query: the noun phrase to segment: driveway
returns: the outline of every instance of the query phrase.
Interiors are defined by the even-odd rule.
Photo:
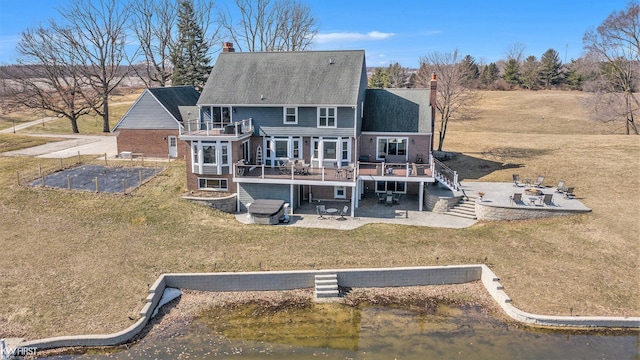
[[[78,134],[60,135],[38,134],[26,134],[30,136],[57,138],[63,138],[68,140],[53,142],[42,145],[24,149],[7,152],[0,154],[4,156],[27,156],[43,158],[66,158],[79,155],[103,155],[106,153],[108,157],[115,157],[117,153],[116,137],[110,134],[100,135],[84,135]],[[47,121],[55,119],[55,116],[21,124],[16,126],[15,130],[23,129],[30,126],[39,125]],[[15,128],[11,127],[0,131],[0,133],[13,133]]]

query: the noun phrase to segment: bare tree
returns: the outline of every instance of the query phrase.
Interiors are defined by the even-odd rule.
[[[133,65],[132,69],[148,88],[156,85],[162,87],[166,86],[171,78],[173,72],[171,67],[170,54],[173,43],[177,9],[176,2],[171,0],[134,0],[131,5],[133,11],[131,27],[139,43],[139,47],[132,59],[142,58],[141,68]]]
[[[598,66],[593,69],[597,80],[600,85],[598,94],[596,92],[595,108],[603,121],[625,120],[626,134],[639,134],[638,128],[634,120],[640,107],[636,93],[638,73],[637,65],[640,60],[640,4],[632,0],[624,11],[615,11],[595,30],[588,30],[582,39],[589,56]]]
[[[236,23],[233,19],[232,12],[228,9],[221,9],[218,13],[218,22],[240,51],[302,51],[308,48],[317,32],[317,25],[309,7],[295,0],[235,0],[236,9],[240,15],[240,19]]]
[[[7,67],[8,75],[12,83],[9,87],[12,98],[18,103],[33,109],[41,110],[70,120],[73,133],[79,133],[77,122],[80,116],[91,113],[94,107],[101,102],[100,96],[87,84],[87,79],[81,70],[81,64],[74,47],[68,40],[73,37],[73,29],[64,29],[52,23],[52,28],[28,29],[22,33],[21,39],[17,47],[18,57],[17,61],[18,66]]]
[[[97,92],[101,94],[102,100],[100,104],[94,108],[94,111],[103,117],[103,132],[110,132],[108,106],[110,94],[128,75],[125,62],[126,58],[125,52],[127,25],[130,13],[126,3],[116,0],[99,0],[95,1],[71,0],[68,6],[58,11],[70,25],[72,31],[66,32],[72,37],[67,39],[81,60],[80,68],[85,78],[89,80],[89,85]]]
[[[438,151],[442,151],[443,144],[445,139],[448,123],[452,117],[464,118],[470,116],[471,112],[471,107],[477,102],[477,95],[475,91],[464,86],[465,80],[464,72],[461,69],[458,49],[452,52],[444,53],[435,52],[420,58],[420,67],[418,71],[417,84],[420,87],[428,87],[428,80],[432,72],[436,73],[438,77],[438,81],[436,105],[436,110],[440,115],[440,119],[438,139]]]

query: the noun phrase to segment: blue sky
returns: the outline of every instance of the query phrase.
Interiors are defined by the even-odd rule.
[[[307,0],[319,25],[319,32],[313,50],[332,50],[365,49],[368,66],[383,66],[397,62],[406,67],[416,67],[421,57],[433,52],[448,52],[458,49],[461,54],[473,56],[479,62],[488,63],[504,59],[507,49],[515,44],[523,45],[525,56],[533,55],[539,58],[549,48],[555,49],[563,62],[580,57],[583,51],[582,37],[586,30],[597,27],[611,12],[626,9],[627,0],[589,1],[579,0],[568,0],[452,1],[416,0],[394,1],[369,0],[365,1],[335,0]],[[47,19],[60,17],[55,9],[65,5],[66,0],[0,0],[0,64],[12,63],[16,56],[15,47],[23,30],[46,23]],[[217,4],[229,3],[233,0],[218,0]]]

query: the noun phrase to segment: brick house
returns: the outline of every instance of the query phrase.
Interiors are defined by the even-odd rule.
[[[188,154],[186,144],[178,139],[183,121],[198,118],[198,110],[196,103],[200,95],[193,86],[177,86],[173,87],[150,88],[145,90],[111,131],[116,135],[118,154],[128,156],[132,154],[140,154],[146,157],[159,157],[184,158]]]
[[[188,144],[187,165],[187,187],[192,190],[206,190],[236,194],[238,211],[245,211],[247,204],[259,199],[282,200],[290,204],[293,211],[303,203],[319,200],[343,201],[350,204],[351,217],[364,194],[416,196],[422,212],[426,185],[439,181],[452,185],[458,182],[437,171],[432,158],[434,106],[437,81],[433,75],[430,89],[367,89],[365,51],[254,52],[248,53],[234,52],[231,43],[226,43],[198,100],[199,116],[196,120],[184,122],[179,138]]]

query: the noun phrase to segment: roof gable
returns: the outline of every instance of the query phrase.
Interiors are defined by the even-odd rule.
[[[112,131],[119,129],[177,129],[180,125],[182,118],[180,111],[180,106],[194,106],[198,98],[199,94],[193,86],[179,86],[177,87],[149,88],[144,91],[116,125]]]
[[[350,105],[357,105],[361,84],[361,79],[365,65],[364,50],[345,51],[274,52],[232,52],[220,54],[198,101],[198,105]]]
[[[431,107],[429,104],[429,89],[368,89],[366,92],[362,124],[362,131],[379,132],[406,132],[431,133]]]

